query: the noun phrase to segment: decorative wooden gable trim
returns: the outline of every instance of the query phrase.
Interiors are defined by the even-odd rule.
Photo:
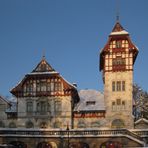
[[[48,63],[45,59],[45,57],[43,57],[41,61],[32,72],[32,73],[35,72],[49,72],[56,71],[51,67],[50,63],[49,65]]]
[[[41,61],[31,73],[25,75],[25,76],[11,91],[11,93],[17,97],[33,97],[50,96],[72,96],[75,94],[77,94],[77,90],[75,86],[67,81],[57,72],[47,63],[45,59],[42,59]]]

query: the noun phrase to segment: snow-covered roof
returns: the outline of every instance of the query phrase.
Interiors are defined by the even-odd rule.
[[[9,100],[5,97],[4,98],[1,94],[0,96],[0,100],[1,99],[7,103],[10,104]]]
[[[127,31],[123,30],[121,31],[111,32],[110,35],[120,35],[129,34]]]
[[[90,89],[86,90],[80,90],[79,93],[80,101],[77,105],[74,110],[77,111],[105,111],[104,95],[100,92],[96,90],[93,90]]]
[[[16,107],[17,109],[16,105],[17,107],[17,102],[11,102],[11,107],[7,109],[6,110],[7,113],[14,112],[18,111],[17,110]]]
[[[28,73],[28,75],[37,75],[50,74],[58,74],[58,72],[54,71],[48,71],[46,72],[36,72]]]
[[[137,124],[141,122],[144,122],[148,124],[148,120],[144,118],[142,118],[138,120],[134,123]]]

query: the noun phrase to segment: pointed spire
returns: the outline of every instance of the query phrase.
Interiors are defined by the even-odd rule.
[[[43,51],[42,56],[42,60],[45,60],[45,49],[43,49],[42,53]]]
[[[116,0],[116,22],[119,22],[119,0]]]
[[[119,22],[119,12],[117,12],[116,18],[116,22]]]

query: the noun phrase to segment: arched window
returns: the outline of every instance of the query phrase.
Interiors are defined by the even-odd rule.
[[[55,121],[54,127],[57,128],[61,128],[62,126],[62,122],[58,121],[56,123]]]
[[[37,146],[37,148],[53,148],[51,144],[48,142],[40,142]],[[56,147],[55,146],[55,148],[56,148]]]
[[[70,144],[70,148],[89,148],[89,145],[87,143],[81,142],[71,142]]]
[[[10,144],[18,148],[27,148],[27,144],[23,143],[25,142],[17,141],[13,141],[11,142],[10,143]]]
[[[91,125],[92,128],[96,128],[100,126],[100,122],[96,121],[97,122],[92,122]]]
[[[14,122],[10,122],[9,124],[9,128],[16,128],[16,124]]]
[[[120,119],[116,119],[112,121],[112,128],[124,128],[125,126],[124,121]]]
[[[40,124],[40,128],[47,128],[48,126],[46,122],[41,122]]]
[[[80,128],[85,128],[86,126],[84,121],[79,121],[77,127]]]
[[[116,141],[108,141],[106,142],[102,144],[101,144],[100,148],[122,148],[123,147],[121,143]]]
[[[33,128],[34,126],[34,125],[31,121],[27,121],[26,124],[26,128]]]

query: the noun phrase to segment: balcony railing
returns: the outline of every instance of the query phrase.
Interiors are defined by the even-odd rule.
[[[0,131],[0,135],[3,136],[8,137],[6,136],[13,137],[19,136],[24,137],[44,137],[67,137],[68,133],[70,137],[105,137],[105,136],[109,137],[109,136],[113,137],[124,136],[129,138],[138,140],[140,143],[140,141],[143,142],[141,137],[139,136],[144,136],[144,134],[148,135],[148,130],[142,131],[130,131],[126,129],[110,129],[112,130],[106,129],[102,130],[90,129],[80,129],[78,130],[72,129],[68,131],[66,129],[62,130],[64,129],[29,129],[23,128],[25,129],[11,128],[1,128]]]

